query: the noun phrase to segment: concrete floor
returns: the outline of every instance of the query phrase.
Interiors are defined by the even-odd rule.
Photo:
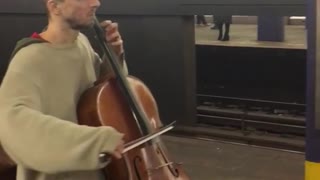
[[[306,49],[306,34],[307,30],[306,30],[304,25],[289,25],[285,26],[285,42],[265,42],[257,41],[257,25],[249,25],[231,24],[230,33],[230,41],[222,42],[217,40],[218,36],[218,30],[211,30],[209,26],[195,26],[195,32],[196,44],[213,45],[236,46],[242,46],[249,47],[253,46],[266,47],[287,48],[302,49]]]
[[[183,167],[192,180],[304,180],[304,155],[293,153],[247,146],[234,144],[229,144],[221,142],[217,142],[179,137],[169,136],[163,136],[163,139],[171,154],[178,162],[182,162],[184,163]]]

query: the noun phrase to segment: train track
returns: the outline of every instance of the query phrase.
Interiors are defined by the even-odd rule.
[[[305,125],[305,104],[258,100],[226,97],[198,94],[197,121],[196,126],[190,127],[179,127],[175,130],[182,134],[227,141],[273,148],[293,151],[304,152]]]

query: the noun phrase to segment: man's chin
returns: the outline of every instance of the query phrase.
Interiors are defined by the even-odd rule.
[[[78,20],[74,19],[69,18],[71,19],[66,19],[66,22],[69,24],[70,28],[76,30],[80,30],[87,29],[93,26],[94,21],[93,17],[92,19],[85,20],[87,21],[82,21],[82,22]]]
[[[93,21],[92,23],[82,24],[75,24],[71,26],[73,28],[71,29],[78,30],[82,30],[90,28],[93,26]]]

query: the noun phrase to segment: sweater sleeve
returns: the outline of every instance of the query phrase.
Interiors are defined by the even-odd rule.
[[[0,92],[0,137],[2,146],[7,153],[17,164],[27,168],[46,173],[57,173],[69,171],[88,170],[93,170],[102,168],[104,163],[99,162],[99,154],[103,152],[110,153],[115,149],[116,145],[124,135],[118,132],[114,128],[105,126],[95,127],[83,126],[47,115],[41,112],[41,102],[46,100],[41,99],[41,95],[40,87],[25,75],[20,72],[8,71],[1,85]]]

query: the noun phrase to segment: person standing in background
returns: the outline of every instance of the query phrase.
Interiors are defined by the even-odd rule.
[[[208,26],[208,23],[207,23],[204,15],[196,15],[196,24],[199,26]]]
[[[215,15],[214,20],[217,26],[219,31],[218,40],[223,41],[229,41],[230,39],[230,34],[229,36],[230,29],[230,25],[232,22],[232,16],[230,15],[225,15],[223,16],[216,16]],[[225,25],[224,34],[223,31],[223,25]]]

